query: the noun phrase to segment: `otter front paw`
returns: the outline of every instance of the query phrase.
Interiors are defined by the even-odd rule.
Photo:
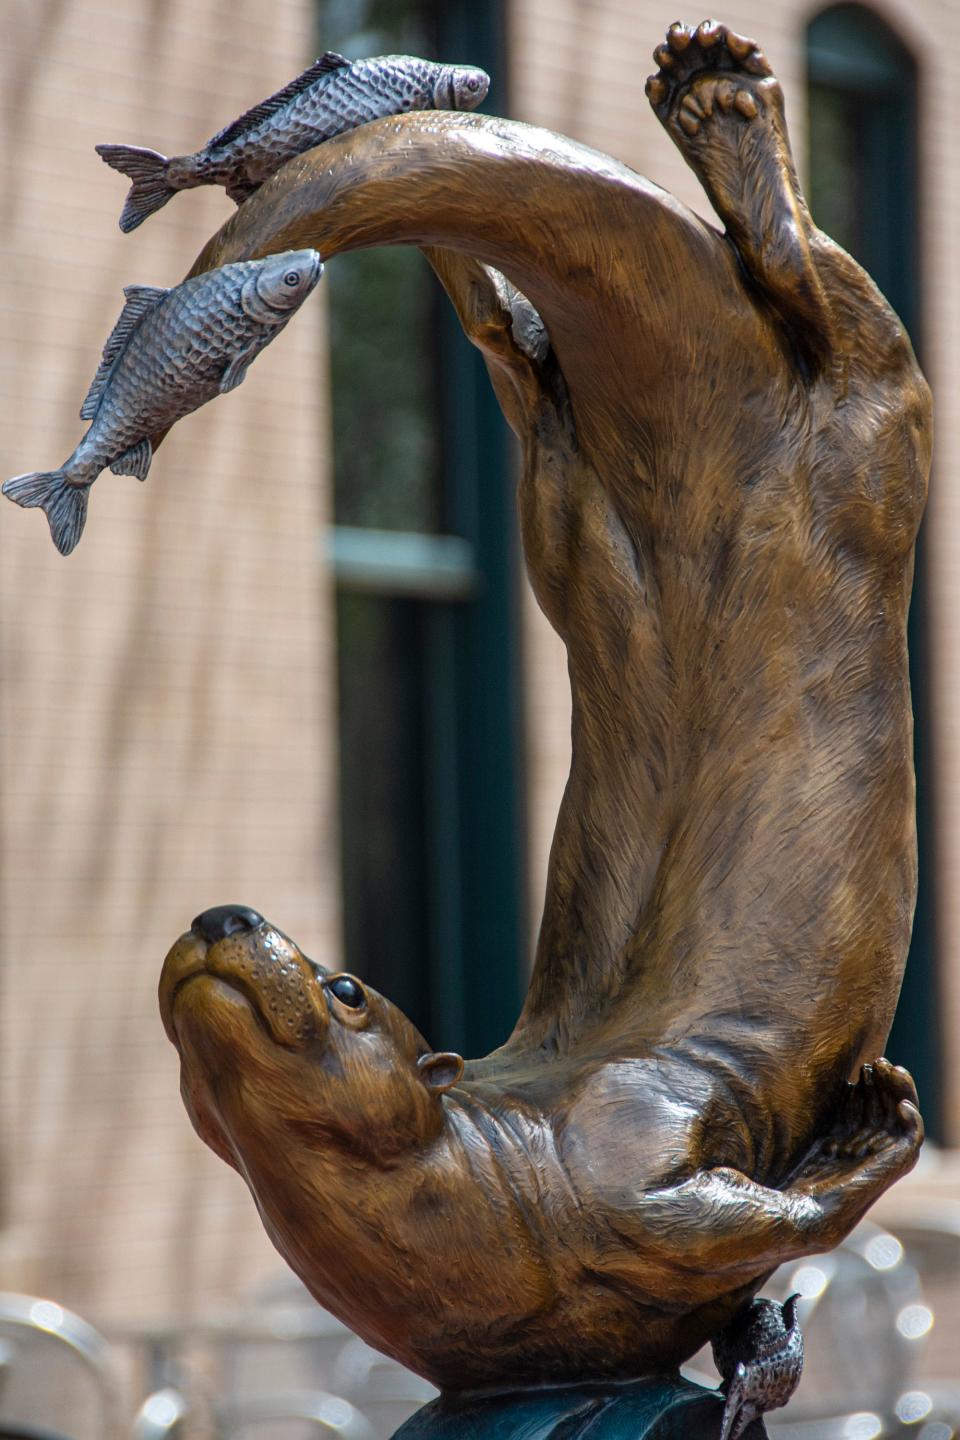
[[[799,1180],[807,1183],[836,1185],[849,1176],[870,1174],[883,1181],[882,1189],[911,1168],[917,1158],[924,1134],[915,1085],[908,1071],[881,1057],[871,1065],[864,1065],[857,1083],[846,1085],[839,1099],[831,1127],[804,1163]]]
[[[904,1067],[894,1065],[884,1057],[871,1064],[864,1065],[857,1083],[845,1087],[831,1131],[822,1143],[825,1156],[860,1159],[884,1149],[914,1128],[914,1115],[920,1124],[918,1095],[912,1077]]]

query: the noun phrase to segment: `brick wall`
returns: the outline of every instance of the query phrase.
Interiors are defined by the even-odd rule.
[[[0,704],[3,1188],[0,1204],[0,1286],[44,1291],[100,1320],[190,1310],[241,1289],[276,1264],[243,1183],[194,1138],[179,1100],[176,1057],[159,1024],[155,993],[163,953],[199,909],[233,899],[255,905],[321,957],[337,944],[330,828],[329,607],[317,556],[327,490],[321,292],[252,369],[243,387],[182,422],[158,453],[147,483],[106,473],[93,488],[85,537],[66,561],[55,552],[40,512],[0,508]],[[310,0],[265,7],[257,0],[102,3],[71,0],[16,7],[6,18],[0,110],[2,145],[0,308],[0,474],[56,467],[84,430],[76,415],[128,283],[175,284],[232,206],[220,190],[183,194],[130,237],[116,227],[126,183],[95,156],[94,142],[116,139],[183,153],[295,73],[313,55]]]

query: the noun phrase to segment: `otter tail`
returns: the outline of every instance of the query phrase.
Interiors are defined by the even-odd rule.
[[[122,211],[119,222],[122,232],[128,233],[136,228],[148,217],[163,206],[177,190],[167,179],[170,162],[169,158],[151,149],[117,144],[97,144],[94,149],[108,165],[130,178],[133,182]]]
[[[52,472],[34,472],[11,478],[2,487],[2,493],[20,505],[26,507],[42,507],[46,514],[53,540],[60,553],[67,555],[74,549],[82,533],[86,517],[89,485],[71,485],[63,469]]]

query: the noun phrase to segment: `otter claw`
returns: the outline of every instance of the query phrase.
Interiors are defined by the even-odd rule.
[[[726,40],[727,47],[737,59],[744,60],[756,47],[754,41],[728,29]]]
[[[667,34],[668,43],[674,51],[682,51],[688,48],[693,39],[693,31],[679,21],[669,27]]]

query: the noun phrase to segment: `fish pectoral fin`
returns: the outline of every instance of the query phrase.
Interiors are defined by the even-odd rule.
[[[153,452],[150,440],[145,438],[135,445],[131,447],[111,463],[109,467],[112,473],[130,475],[142,481],[146,479],[151,465]]]
[[[226,368],[220,382],[219,388],[220,394],[226,394],[238,387],[244,381],[249,366],[256,354],[256,350],[245,350],[236,355]]]
[[[244,203],[256,190],[260,188],[259,184],[242,178],[236,178],[225,186],[226,196],[239,206]]]

